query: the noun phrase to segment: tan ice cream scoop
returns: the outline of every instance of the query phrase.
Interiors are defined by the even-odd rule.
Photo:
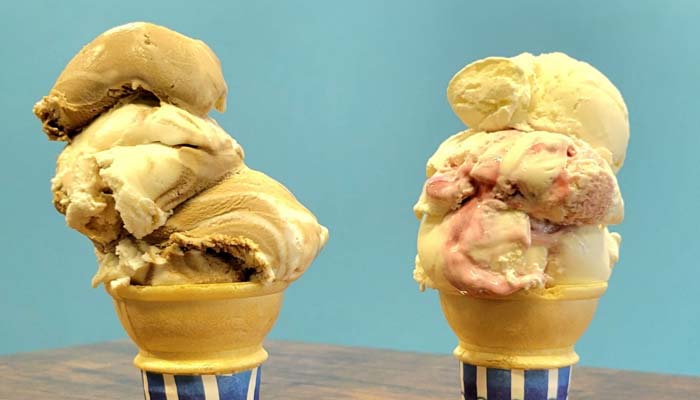
[[[144,22],[135,22],[111,29],[100,35],[82,49],[69,63],[58,78],[49,94],[36,104],[33,111],[42,122],[44,130],[51,140],[70,140],[99,115],[115,105],[120,99],[145,92],[150,93],[163,102],[172,104],[198,116],[205,116],[213,108],[225,112],[227,88],[218,58],[204,42],[190,38],[164,27]]]
[[[254,280],[264,282],[296,280],[304,273],[328,239],[328,230],[318,223],[314,215],[299,202],[288,189],[263,173],[244,167],[217,184],[195,196],[175,209],[163,226],[142,239],[125,238],[120,240],[114,252],[98,252],[99,270],[93,281],[93,285],[115,281],[121,284],[128,282],[151,285],[160,285],[178,283],[206,283]]]
[[[291,192],[278,182],[261,172],[245,167],[220,183],[199,194],[176,209],[165,225],[144,240],[154,240],[164,247],[174,245],[181,249],[206,251],[210,250],[231,255],[257,272],[257,279],[264,281],[279,280],[293,281],[300,277],[327,241],[328,230],[319,224],[313,214],[300,203]]]

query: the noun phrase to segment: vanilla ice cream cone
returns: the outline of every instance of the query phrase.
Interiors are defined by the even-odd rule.
[[[422,288],[438,289],[444,314],[459,341],[453,353],[460,363],[462,395],[464,400],[567,400],[571,378],[571,368],[579,359],[573,347],[590,323],[619,254],[620,235],[609,231],[607,226],[620,223],[624,217],[624,204],[615,174],[624,162],[629,133],[628,111],[620,93],[602,73],[590,65],[561,53],[535,55],[524,53],[512,58],[492,57],[469,64],[454,76],[447,87],[447,99],[458,117],[470,128],[446,139],[426,163],[426,182],[414,210],[420,222],[414,278]]]

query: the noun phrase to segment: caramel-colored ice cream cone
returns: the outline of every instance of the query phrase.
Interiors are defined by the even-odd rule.
[[[92,286],[103,284],[113,298],[119,320],[140,350],[133,363],[141,369],[146,400],[200,399],[215,400],[259,400],[260,365],[269,357],[262,344],[280,312],[284,289],[304,273],[328,239],[328,232],[283,184],[245,165],[243,148],[208,114],[214,109],[225,112],[227,88],[218,58],[204,42],[148,22],[134,22],[107,30],[85,46],[68,64],[46,97],[37,102],[33,110],[49,139],[68,142],[58,159],[52,186],[54,206],[65,215],[67,224],[87,236],[93,243],[99,266]]]

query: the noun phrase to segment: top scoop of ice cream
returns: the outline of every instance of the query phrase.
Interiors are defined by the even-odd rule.
[[[122,98],[148,92],[164,102],[172,104],[198,116],[206,116],[212,108],[225,111],[227,88],[218,58],[204,42],[187,37],[164,27],[145,22],[137,22],[116,27],[105,32],[84,47],[69,63],[57,79],[49,94],[35,105],[34,112],[42,122],[44,130],[51,140],[69,140],[101,114],[112,107]]]
[[[243,149],[207,113],[214,105],[223,110],[226,87],[216,58],[206,45],[159,26],[137,22],[110,30],[85,47],[70,63],[49,95],[37,104],[35,110],[50,138],[70,141],[59,157],[52,187],[56,209],[65,215],[67,224],[92,239],[100,266],[92,284],[126,285],[131,284],[154,285],[251,281],[267,282],[295,280],[307,269],[328,239],[327,229],[282,185],[268,176],[245,166]],[[117,93],[114,88],[126,89]]]
[[[474,131],[496,131],[510,129],[525,131],[544,131],[561,133],[583,139],[596,149],[604,149],[609,155],[609,160],[615,171],[623,165],[629,137],[628,111],[620,92],[603,74],[589,64],[560,53],[545,54],[537,56],[527,53],[512,58],[492,57],[477,61],[466,66],[453,77],[448,86],[447,97],[453,109],[460,119]]]

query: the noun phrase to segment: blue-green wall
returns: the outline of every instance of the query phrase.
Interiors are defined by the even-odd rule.
[[[64,226],[63,218],[51,207],[49,182],[61,144],[48,142],[31,112],[32,104],[47,92],[65,64],[81,47],[104,29],[133,20],[150,20],[204,40],[219,54],[230,89],[228,113],[213,116],[245,147],[249,164],[284,182],[331,230],[331,241],[306,275],[289,289],[281,317],[272,335],[276,338],[445,353],[450,352],[455,341],[441,315],[435,293],[420,293],[411,278],[417,227],[411,209],[423,182],[424,162],[442,140],[463,128],[445,101],[444,90],[449,77],[466,63],[486,56],[561,51],[594,64],[619,87],[629,106],[632,138],[620,180],[627,207],[626,222],[617,228],[623,235],[622,256],[594,322],[577,347],[586,365],[700,375],[700,309],[698,305],[698,227],[700,115],[700,1],[344,1],[234,1],[180,2],[123,0],[118,2],[72,1],[3,2],[0,56],[0,113],[3,125],[0,165],[2,179],[0,245],[4,255],[0,269],[0,354],[125,337],[103,290],[89,288],[95,262],[88,240]]]

